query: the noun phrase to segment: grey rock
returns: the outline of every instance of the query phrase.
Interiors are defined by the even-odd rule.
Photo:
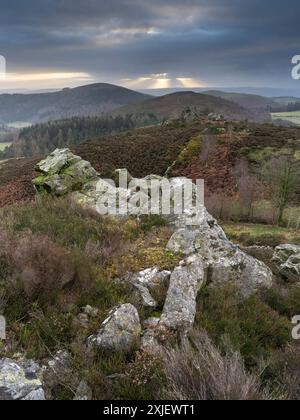
[[[141,326],[138,312],[134,306],[130,304],[124,304],[119,306],[111,312],[106,320],[102,324],[100,331],[96,335],[92,336],[88,339],[88,345],[91,347],[98,347],[106,350],[110,350],[124,352],[130,351],[134,345],[138,343],[140,339],[141,330]]]
[[[22,366],[22,365],[13,360],[4,358],[6,359],[0,359],[0,400],[45,400],[45,396],[42,383],[36,372],[36,364],[33,371],[31,370],[28,363],[26,371]]]
[[[91,401],[92,399],[92,391],[91,389],[85,381],[81,381],[77,389],[74,399],[76,401]]]
[[[148,352],[148,353],[157,354],[161,352],[162,351],[162,347],[158,340],[156,336],[155,330],[151,329],[146,329],[142,337],[141,348],[141,349]]]
[[[80,327],[84,328],[88,328],[89,324],[89,316],[85,313],[81,313],[77,315],[77,316],[74,320],[74,325],[80,326]]]
[[[181,266],[177,267],[171,275],[170,284],[160,323],[171,329],[180,330],[185,332],[192,327],[196,313],[196,300],[198,292],[205,281],[205,275],[203,263],[201,257],[195,255],[187,258]]]
[[[157,306],[157,302],[154,300],[149,291],[147,288],[137,283],[134,286],[138,291],[142,299],[143,306],[152,308],[156,308]]]
[[[47,364],[46,369],[53,371],[54,373],[59,375],[63,375],[71,370],[72,363],[72,359],[71,355],[67,351],[61,350],[56,353],[52,359],[48,360]]]
[[[75,190],[79,190],[84,184],[98,177],[98,174],[89,162],[85,161],[78,156],[74,155],[69,149],[57,149],[44,160],[37,164],[36,170],[42,173],[42,175],[32,181],[37,191],[42,194],[49,193],[53,195],[62,196]]]
[[[63,169],[68,166],[78,163],[82,159],[78,156],[75,156],[70,150],[66,148],[67,149],[57,149],[52,153],[44,160],[38,163],[35,168],[37,171],[47,175],[52,175],[58,173]]]
[[[232,255],[219,256],[210,267],[208,281],[214,286],[221,286],[227,283],[233,284],[237,287],[242,298],[247,298],[258,291],[262,287],[271,288],[273,283],[273,275],[270,269],[262,262],[246,254],[237,248]]]
[[[162,285],[168,285],[170,279],[171,273],[170,271],[160,271],[160,267],[152,267],[135,274],[129,279],[132,284],[138,284],[145,287],[152,289]]]
[[[96,318],[98,316],[99,310],[96,308],[91,307],[93,306],[88,305],[87,306],[83,308],[83,312],[88,316],[92,318]]]
[[[29,393],[26,397],[22,398],[22,400],[26,400],[35,401],[45,400],[45,394],[42,388],[40,388],[36,390]]]
[[[233,282],[239,287],[242,296],[245,298],[256,292],[260,286],[271,287],[273,283],[273,275],[270,269],[262,262],[245,253],[237,246],[231,243],[227,238],[224,232],[215,219],[203,208],[198,214],[192,216],[194,221],[197,220],[198,225],[189,224],[186,218],[179,217],[176,225],[180,226],[171,238],[167,246],[170,251],[184,255],[197,255],[202,258],[203,263],[208,272],[208,282],[214,285],[222,285],[228,282]],[[184,228],[185,222],[187,224]]]

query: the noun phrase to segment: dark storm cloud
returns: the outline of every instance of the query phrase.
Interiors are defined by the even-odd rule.
[[[88,72],[98,78],[117,81],[122,78],[135,78],[156,73],[167,73],[172,77],[191,77],[206,81],[211,84],[286,84],[293,83],[290,78],[290,61],[293,54],[300,54],[298,17],[300,10],[299,0],[288,0],[284,2],[277,0],[164,0],[41,0],[1,0],[0,21],[0,53],[5,55],[13,71],[39,70],[80,71]]]

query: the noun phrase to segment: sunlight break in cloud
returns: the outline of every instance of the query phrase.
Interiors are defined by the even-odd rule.
[[[80,72],[56,72],[52,73],[34,73],[30,74],[28,73],[24,74],[14,73],[8,73],[5,78],[5,81],[10,82],[32,82],[60,80],[70,80],[74,79],[78,80],[87,81],[92,80],[92,78],[88,73]]]
[[[168,73],[158,73],[156,74],[146,75],[134,79],[128,78],[121,79],[120,83],[130,88],[135,89],[161,89],[168,88],[176,86],[177,87],[191,88],[198,87],[206,87],[205,83],[200,81],[195,78],[189,77],[179,77],[175,78],[171,77]]]
[[[194,78],[188,77],[179,77],[181,78],[176,78],[176,81],[180,82],[181,86],[186,88],[201,87],[206,87],[205,83],[202,82]]]

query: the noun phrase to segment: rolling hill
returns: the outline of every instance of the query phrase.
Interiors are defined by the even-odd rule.
[[[263,96],[257,95],[240,93],[219,91],[215,90],[205,92],[206,94],[220,98],[237,103],[239,105],[244,108],[269,111],[273,108],[277,107],[279,103],[278,103],[272,98],[268,98]]]
[[[270,121],[270,114],[265,110],[261,110],[258,113],[252,110],[247,109],[236,103],[216,96],[206,94],[190,92],[178,92],[159,97],[152,98],[137,104],[128,105],[113,112],[116,114],[152,114],[161,119],[173,119],[181,117],[182,113],[189,110],[193,113],[200,115],[206,115],[212,112],[222,114],[225,118],[233,120],[244,120],[248,119],[252,121],[263,122]]]
[[[4,94],[0,95],[0,123],[24,122],[37,123],[77,116],[94,116],[103,113],[107,113],[125,105],[142,101],[151,97],[150,96],[121,87],[108,84],[93,84],[72,89],[64,89],[57,92],[29,94]]]

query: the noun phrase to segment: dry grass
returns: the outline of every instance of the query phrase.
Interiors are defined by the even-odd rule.
[[[165,355],[165,367],[168,384],[166,391],[166,397],[170,399],[183,400],[271,400],[272,396],[267,390],[263,390],[262,387],[259,374],[249,374],[246,370],[243,360],[240,354],[229,349],[225,354],[222,354],[209,338],[205,332],[195,331],[190,340],[186,339],[183,343],[181,347],[175,350],[168,350]]]

